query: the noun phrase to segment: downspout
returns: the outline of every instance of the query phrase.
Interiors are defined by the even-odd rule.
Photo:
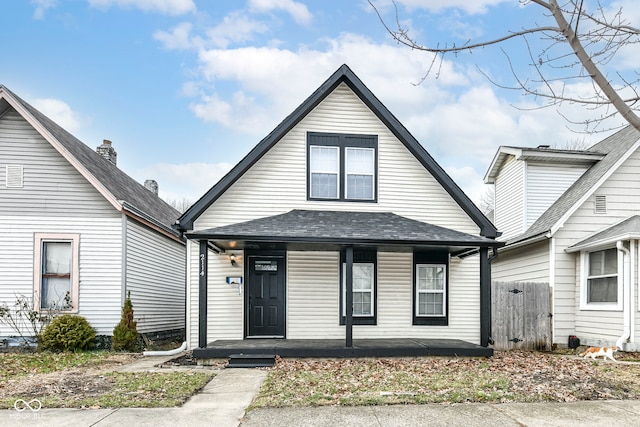
[[[623,345],[630,337],[631,319],[630,296],[631,277],[629,272],[630,262],[630,251],[624,245],[623,241],[618,241],[616,244],[616,248],[623,253],[623,294],[622,298],[623,312],[623,334],[617,339],[616,344],[619,350],[623,350]]]

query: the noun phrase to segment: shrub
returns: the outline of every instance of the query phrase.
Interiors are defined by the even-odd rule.
[[[136,325],[138,323],[133,319],[134,312],[129,291],[122,310],[122,316],[120,321],[113,330],[113,336],[112,343],[114,351],[136,351],[138,346],[137,344],[138,334]]]
[[[83,316],[65,314],[58,317],[54,318],[41,335],[40,344],[41,348],[45,350],[68,351],[85,350],[93,347],[96,335],[96,331],[92,328],[87,320]]]

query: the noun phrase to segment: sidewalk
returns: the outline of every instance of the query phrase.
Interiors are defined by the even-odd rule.
[[[513,403],[503,404],[409,405],[354,407],[280,408],[255,410],[250,412],[241,423],[241,427],[264,427],[268,426],[289,427],[337,427],[341,426],[360,427],[428,427],[451,426],[478,427],[526,426],[533,427],[559,427],[574,426],[578,427],[615,425],[628,426],[640,426],[640,401],[583,401],[570,403]]]

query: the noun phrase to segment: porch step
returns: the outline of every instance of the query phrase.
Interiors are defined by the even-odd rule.
[[[243,368],[266,367],[270,367],[274,366],[275,362],[275,354],[233,354],[229,356],[228,361],[227,368]]]

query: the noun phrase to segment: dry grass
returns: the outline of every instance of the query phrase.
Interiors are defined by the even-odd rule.
[[[411,403],[512,402],[592,400],[599,399],[640,399],[640,364],[594,362],[580,358],[528,352],[497,352],[493,358],[431,358],[395,359],[279,360],[267,379],[252,407],[340,405],[369,405]]]

